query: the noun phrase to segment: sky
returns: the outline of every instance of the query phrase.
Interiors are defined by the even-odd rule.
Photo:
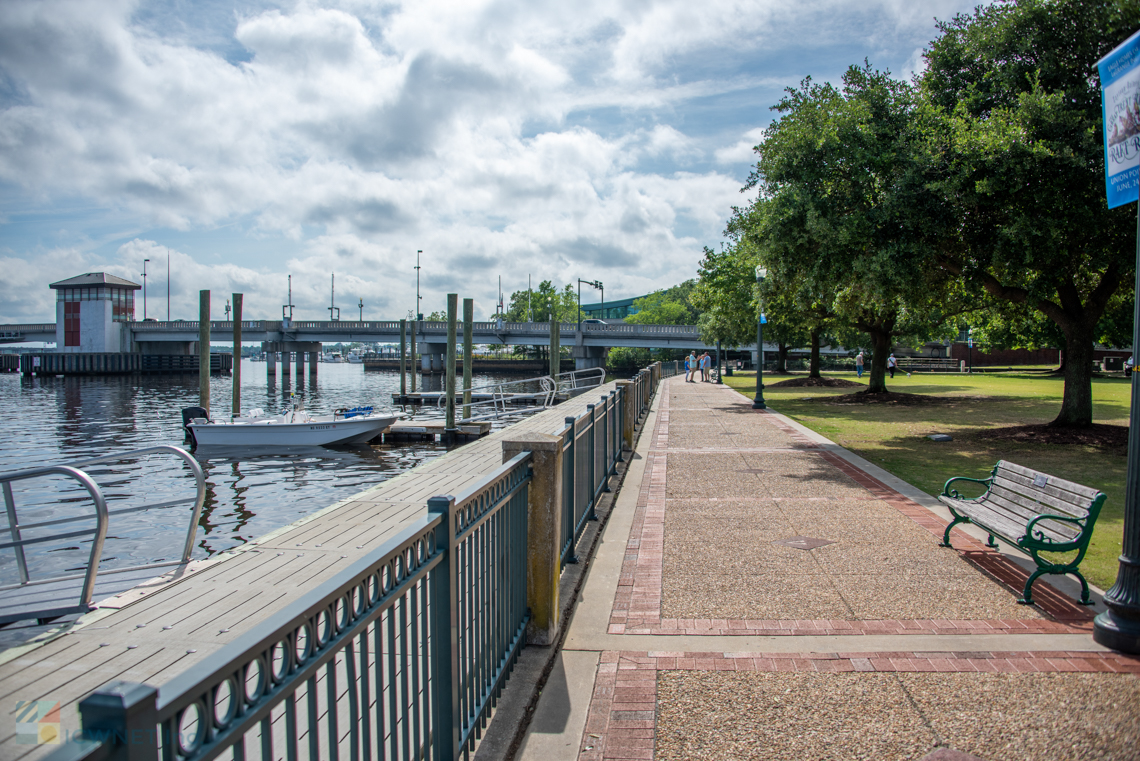
[[[0,323],[55,321],[54,297],[49,282],[100,270],[140,283],[146,263],[147,317],[197,319],[198,290],[211,289],[215,320],[232,292],[243,292],[245,319],[280,319],[291,274],[296,319],[329,319],[332,274],[342,318],[376,320],[404,318],[415,309],[417,249],[423,313],[444,309],[447,292],[475,299],[477,320],[493,315],[501,281],[505,295],[543,281],[601,280],[607,301],[637,296],[695,277],[704,246],[718,247],[732,207],[749,202],[740,192],[781,92],[807,77],[836,82],[848,66],[865,60],[904,79],[921,70],[923,48],[937,33],[935,22],[972,9],[973,3],[950,0],[621,0],[562,2],[503,0],[272,3],[255,0],[2,0],[0,15]],[[584,286],[583,302],[596,302],[598,293]]]

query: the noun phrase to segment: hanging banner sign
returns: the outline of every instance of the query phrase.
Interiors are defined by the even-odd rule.
[[[1140,32],[1136,32],[1097,63],[1101,82],[1107,200],[1109,209],[1137,201],[1140,184]]]

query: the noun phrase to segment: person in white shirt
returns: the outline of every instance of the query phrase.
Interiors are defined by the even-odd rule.
[[[892,379],[894,378],[895,371],[897,368],[897,361],[892,353],[888,358],[887,363],[887,368],[889,372]]]

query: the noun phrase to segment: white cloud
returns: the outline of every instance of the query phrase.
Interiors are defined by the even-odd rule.
[[[741,139],[731,146],[719,148],[714,152],[717,164],[754,163],[756,159],[754,148],[763,141],[764,128],[754,128],[744,133]]]
[[[166,259],[165,232],[201,237],[198,245],[172,249],[173,311],[187,317],[198,289],[245,290],[250,314],[279,315],[287,269],[295,275],[294,299],[318,318],[327,304],[327,276],[334,270],[348,297],[401,313],[414,278],[408,256],[425,249],[425,306],[453,288],[473,294],[489,309],[499,273],[524,283],[527,273],[564,282],[580,276],[610,278],[607,296],[634,295],[693,276],[701,246],[717,240],[743,179],[739,165],[750,161],[761,130],[739,127],[768,121],[767,103],[744,102],[786,84],[786,74],[751,69],[748,60],[786,49],[810,62],[810,52],[862,34],[873,49],[896,49],[898,61],[931,35],[930,17],[969,7],[958,0],[921,5],[882,0],[855,8],[835,0],[715,0],[697,5],[679,0],[579,3],[423,0],[417,3],[315,0],[202,21],[201,34],[140,24],[140,6],[127,0],[6,0],[0,8],[0,180],[19,190],[19,209],[75,200],[104,210],[132,232],[98,254],[81,216],[64,225],[78,231],[68,245],[44,244],[42,232],[26,233],[13,206],[0,205],[11,270],[23,286],[0,285],[8,318],[43,319],[50,314],[46,279],[101,268],[137,279],[142,258]],[[713,98],[740,98],[739,124],[716,130],[689,114],[692,104]],[[281,241],[289,256],[242,254],[243,242]],[[165,316],[163,273],[154,279]],[[222,45],[191,44],[220,33]],[[227,61],[219,49],[245,50]],[[230,265],[210,254],[221,245]],[[863,19],[860,29],[834,19]]]

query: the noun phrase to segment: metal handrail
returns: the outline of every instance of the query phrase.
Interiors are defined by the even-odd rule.
[[[100,571],[105,575],[116,574],[186,564],[192,554],[196,530],[204,502],[206,488],[204,474],[198,462],[183,449],[168,444],[83,460],[67,465],[52,465],[0,474],[0,486],[3,490],[10,542],[0,543],[0,549],[15,549],[20,583],[0,586],[0,591],[84,578],[78,605],[63,612],[89,611],[109,523],[109,517],[136,512],[194,503],[180,560],[143,564]],[[147,455],[160,453],[177,455],[190,467],[196,482],[195,498],[168,500],[109,511],[101,490],[93,478],[83,470],[95,465],[138,459]],[[95,505],[96,527],[26,539],[21,535],[24,531],[80,521],[90,520],[91,516],[81,515],[23,524],[19,521],[11,485],[12,481],[33,479],[49,475],[66,475],[76,480],[87,489]],[[32,580],[28,572],[24,546],[91,534],[95,534],[87,567],[83,573],[61,575]],[[57,605],[38,612],[63,615]],[[35,617],[37,610],[21,612],[24,617]]]
[[[550,375],[531,378],[487,384],[466,389],[455,389],[456,408],[465,407],[464,415],[458,423],[468,423],[481,420],[528,414],[548,409],[555,403],[556,383]],[[519,393],[507,391],[508,387],[520,385],[529,383],[538,383],[542,389],[537,392],[523,392]],[[510,401],[528,398],[536,400],[536,405],[532,408],[520,408],[508,409]],[[468,391],[475,393],[491,393],[491,399],[474,400],[468,403],[463,401],[463,396]],[[439,392],[436,402],[437,408],[443,408],[447,400],[447,392]],[[472,408],[478,412],[489,406],[493,411],[487,414],[475,415],[467,414]]]

